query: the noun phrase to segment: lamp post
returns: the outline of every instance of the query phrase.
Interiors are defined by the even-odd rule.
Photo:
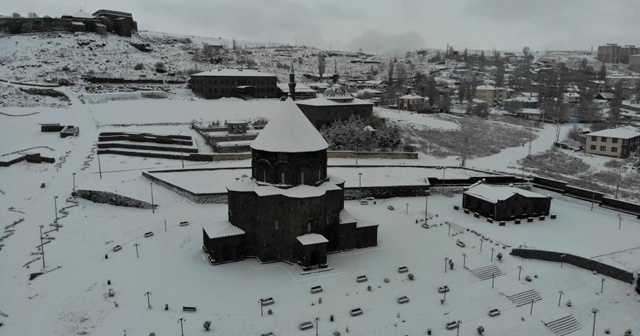
[[[564,258],[565,258],[565,254],[561,254],[561,268],[563,268]]]
[[[451,223],[447,223],[448,225],[448,236],[452,235],[450,234],[451,228]]]
[[[483,239],[481,237],[480,240],[480,252],[482,252]]]
[[[495,249],[492,247],[491,250],[491,263],[493,261],[493,257]]]
[[[263,316],[263,303],[262,305],[263,300],[261,298],[259,301],[260,309],[262,318]]]
[[[601,281],[601,294],[603,293],[605,278],[602,278]]]
[[[522,266],[518,266],[519,272],[518,278],[519,282],[521,278],[521,272],[523,268]]]
[[[358,196],[360,200],[362,199],[361,188],[361,181],[362,173],[360,172],[358,173],[359,177],[359,183]]]
[[[448,259],[446,256],[444,259],[444,273],[448,272],[447,271],[447,265]]]
[[[592,312],[594,317],[593,321],[592,336],[596,335],[595,334],[596,317],[596,316],[599,311],[598,309],[594,308],[593,307]]]
[[[406,203],[406,215],[408,215],[408,211],[409,203]]]
[[[462,254],[463,258],[463,269],[466,269],[466,254],[464,253]]]
[[[494,288],[495,274],[496,273],[492,273],[492,288]]]
[[[39,225],[40,231],[41,250],[42,257],[43,267],[44,268],[46,267],[45,262],[45,256],[43,240],[42,230],[44,226],[45,225],[41,225],[43,224]]]
[[[148,291],[144,294],[147,298],[148,302],[148,308],[150,309],[152,308],[150,304],[150,296],[152,293]]]
[[[58,196],[54,196],[54,204],[55,218],[55,222],[57,228],[58,221],[58,217],[57,204],[57,200]]]
[[[457,336],[459,336],[459,331],[461,327],[461,322],[460,320],[456,321],[459,323],[457,323],[458,325],[456,329],[457,331]]]
[[[75,179],[76,173],[74,172],[72,173],[73,189],[72,188],[74,196],[75,198],[75,194],[76,188]]]
[[[153,183],[151,182],[150,181],[151,198],[152,214],[155,213],[154,199],[153,196]]]
[[[532,315],[534,302],[535,302],[535,299],[533,299],[532,298],[531,303],[530,315]]]
[[[315,318],[316,330],[316,336],[318,336],[318,327],[319,329],[318,325],[320,318],[318,317]]]
[[[96,151],[98,162],[99,174],[101,180],[102,178],[101,165],[100,160],[99,149],[96,149]]]
[[[185,321],[185,319],[183,318],[179,318],[178,321],[180,323],[181,329],[181,335],[184,336],[183,325],[183,321]]]
[[[444,166],[442,166],[443,171],[442,186],[442,193],[444,196],[445,181],[445,177],[446,167]]]
[[[619,222],[619,230],[621,230],[621,223],[622,219],[620,214],[618,214]]]
[[[429,191],[427,190],[425,198],[425,215],[424,220],[425,224],[427,224],[428,218],[428,201]]]
[[[591,211],[593,211],[594,204],[595,200],[595,191],[592,191],[592,196],[591,207]]]
[[[564,292],[560,290],[559,293],[559,297],[558,306],[560,306],[563,293]]]
[[[139,257],[138,248],[139,244],[137,243],[135,243],[134,246],[136,250],[136,255],[138,259]]]

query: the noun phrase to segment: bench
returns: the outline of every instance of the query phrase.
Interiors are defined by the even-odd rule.
[[[193,312],[197,311],[197,308],[194,306],[183,306],[183,312]]]
[[[527,222],[533,222],[533,218],[532,217],[528,217],[530,218],[527,218]]]
[[[260,301],[262,306],[266,306],[274,304],[275,302],[273,298],[269,297],[270,298],[262,298]]]
[[[323,288],[320,286],[315,286],[311,287],[311,292],[312,294],[319,293],[323,291]]]
[[[355,308],[351,310],[350,313],[351,316],[358,316],[363,314],[363,312],[361,308]]]
[[[146,238],[153,236],[155,234],[151,231],[147,232],[144,234],[145,239]]]
[[[405,266],[400,267],[398,269],[398,273],[406,273],[410,270]]]
[[[114,297],[115,295],[115,293],[113,289],[111,288],[109,288],[108,291],[108,296],[110,297]]]
[[[501,314],[500,310],[496,309],[491,309],[488,313],[488,314],[490,317],[494,317],[499,315]]]
[[[274,336],[273,332],[268,332],[266,333],[262,333],[261,336]]]
[[[556,219],[557,217],[557,215],[555,214],[551,214],[550,217],[550,219]]]
[[[189,222],[187,221],[183,221],[179,223],[180,228],[181,227],[188,226],[189,224]]]
[[[505,221],[501,221],[500,223],[499,221],[499,226],[505,226],[506,224],[506,222]]]
[[[313,323],[311,321],[307,321],[299,324],[299,329],[301,330],[305,330],[313,328]]]
[[[446,324],[446,329],[448,329],[449,330],[458,328],[458,322],[456,321],[452,321],[454,322],[450,322]]]
[[[397,299],[397,301],[400,305],[401,304],[409,302],[409,298],[406,296],[402,296]]]
[[[360,275],[362,276],[358,276],[356,280],[359,284],[360,283],[368,281],[368,279],[366,275]]]
[[[446,286],[442,286],[438,288],[438,292],[441,293],[449,292],[449,287],[445,285]]]
[[[121,245],[117,245],[113,247],[112,250],[114,252],[120,251],[122,248],[122,246]]]

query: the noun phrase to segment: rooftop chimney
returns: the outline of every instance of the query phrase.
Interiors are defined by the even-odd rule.
[[[292,61],[291,66],[291,71],[289,77],[290,81],[288,84],[289,88],[289,92],[292,99],[293,100],[295,101],[295,89],[296,85],[295,78],[293,63],[293,59]]]

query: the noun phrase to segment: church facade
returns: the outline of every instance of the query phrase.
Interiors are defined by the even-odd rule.
[[[214,264],[239,260],[249,257],[257,257],[261,262],[276,261],[286,261],[302,265],[305,269],[327,266],[327,253],[377,245],[377,226],[358,223],[344,208],[344,179],[327,175],[327,143],[292,100],[282,102],[282,111],[270,121],[252,144],[252,176],[228,185],[228,221],[203,224],[203,247]],[[292,91],[295,96],[295,85]]]

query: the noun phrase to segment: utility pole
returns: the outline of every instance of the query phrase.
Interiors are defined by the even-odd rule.
[[[596,316],[599,311],[598,309],[594,308],[593,307],[592,312],[594,316],[593,322],[592,335],[593,336],[595,335]]]
[[[425,198],[425,215],[424,220],[425,224],[429,224],[427,223],[428,219],[428,201],[429,191],[427,190]]]
[[[101,180],[102,178],[101,165],[100,160],[99,149],[96,149],[96,151],[98,162],[99,174]]]
[[[530,315],[532,315],[533,307],[535,300],[536,299],[532,299],[531,304]]]
[[[138,259],[139,257],[138,248],[139,244],[137,243],[135,243],[134,246],[136,250],[136,255]]]
[[[263,318],[263,308],[262,299],[260,299],[259,301],[260,307],[261,315]]]
[[[465,253],[461,254],[463,255],[463,269],[466,269],[466,255]]]
[[[518,266],[519,272],[518,278],[519,282],[521,278],[521,272],[523,268],[521,267],[523,266]]]
[[[602,278],[601,281],[601,294],[603,293],[605,278]]]
[[[46,267],[45,262],[45,257],[44,246],[43,239],[42,230],[44,226],[44,225],[41,224],[40,226],[39,224],[40,232],[41,250],[43,266],[43,270]]]
[[[492,273],[492,288],[494,288],[495,274],[496,273]]]
[[[448,272],[447,271],[447,265],[448,259],[446,256],[444,259],[444,273]]]
[[[493,261],[493,257],[495,249],[492,247],[491,250],[491,263]]]
[[[57,200],[58,196],[54,196],[54,202],[55,218],[55,223],[57,228],[58,221],[58,217],[57,204]]]
[[[563,293],[563,291],[559,291],[559,297],[558,306],[560,306]]]
[[[483,240],[481,237],[480,242],[480,252],[482,252],[482,248]]]
[[[618,214],[619,222],[619,230],[621,230],[621,223],[622,219],[620,214]]]
[[[76,173],[74,172],[72,173],[73,185],[73,189],[72,189],[74,197],[75,197],[75,193],[76,189],[75,179]]]
[[[361,188],[361,181],[362,173],[360,173],[362,172],[358,173],[359,177],[359,183],[358,196],[360,200],[362,199]]]
[[[315,318],[316,330],[316,336],[318,336],[318,328],[319,328],[318,326],[320,318],[318,317]]]
[[[565,258],[565,254],[561,254],[561,268],[563,268],[564,258]]]

